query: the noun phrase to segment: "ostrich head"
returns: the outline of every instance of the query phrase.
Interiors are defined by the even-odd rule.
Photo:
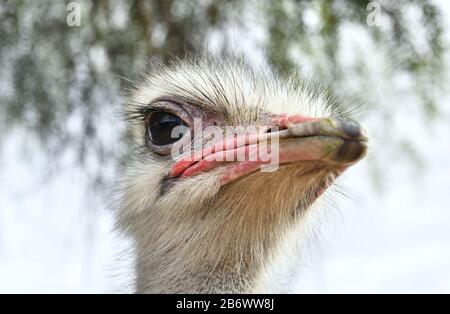
[[[270,263],[285,250],[289,250],[287,243],[293,231],[298,230],[305,215],[322,194],[345,169],[362,158],[366,154],[367,139],[358,124],[349,120],[342,104],[325,89],[294,77],[287,79],[262,70],[255,70],[239,59],[215,60],[206,58],[199,60],[183,61],[158,68],[136,85],[130,93],[127,115],[134,145],[130,151],[120,186],[122,197],[117,221],[134,239],[136,251],[136,288],[138,292],[265,292],[263,279]]]

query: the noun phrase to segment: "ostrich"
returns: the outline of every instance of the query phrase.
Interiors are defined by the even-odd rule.
[[[261,293],[272,291],[278,277],[271,273],[275,262],[293,250],[308,213],[321,203],[322,195],[344,170],[365,156],[367,148],[367,137],[359,125],[348,118],[348,112],[340,109],[346,105],[327,90],[297,75],[287,78],[267,70],[253,68],[241,59],[232,57],[223,58],[205,57],[174,62],[167,66],[158,66],[130,90],[126,113],[133,144],[126,161],[119,186],[121,196],[118,208],[118,226],[133,238],[136,254],[135,271],[136,275],[135,286],[137,293]],[[278,168],[262,170],[268,161],[262,159],[226,161],[210,157],[240,150],[248,153],[250,147],[257,147],[265,140],[275,143],[278,138]],[[258,126],[255,131],[244,134],[236,133],[224,138],[206,133],[198,141],[195,134],[210,127],[225,129],[226,126]],[[197,140],[197,145],[174,156],[174,145],[192,143]],[[184,130],[173,135],[176,128]]]

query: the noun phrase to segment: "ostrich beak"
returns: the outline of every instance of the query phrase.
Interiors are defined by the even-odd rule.
[[[343,171],[364,157],[367,151],[367,135],[360,125],[355,122],[348,122],[333,118],[326,118],[320,119],[307,117],[299,115],[278,115],[273,118],[274,124],[264,132],[248,135],[239,135],[196,153],[192,156],[177,161],[173,166],[170,173],[170,177],[190,177],[202,172],[205,172],[220,166],[225,168],[220,180],[222,185],[258,170],[263,166],[271,164],[272,160],[263,159],[258,156],[254,159],[248,158],[252,152],[257,151],[261,143],[266,143],[267,152],[273,156],[277,153],[276,162],[281,165],[311,161],[316,161]],[[240,155],[245,156],[244,160],[235,158],[230,161],[229,156],[235,156]]]

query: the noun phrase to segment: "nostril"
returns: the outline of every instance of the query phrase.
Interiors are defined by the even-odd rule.
[[[273,123],[272,125],[267,126],[265,133],[272,133],[288,129],[291,124],[287,119],[280,119],[277,123]]]
[[[318,118],[313,118],[311,117],[298,114],[281,114],[272,119],[273,125],[277,127],[277,130],[285,130],[290,128],[296,125],[318,120]],[[273,126],[272,128],[272,133],[273,131]]]
[[[278,125],[273,125],[275,126],[269,126],[265,131],[265,133],[270,133],[277,132],[281,130],[287,129],[287,127],[282,127]]]

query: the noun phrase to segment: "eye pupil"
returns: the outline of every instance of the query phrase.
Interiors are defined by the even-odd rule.
[[[181,132],[177,132],[174,134],[172,134],[175,127],[180,126],[186,126],[182,119],[175,115],[165,112],[155,112],[150,115],[148,125],[148,129],[150,140],[156,145],[166,145],[174,143],[183,137]]]

